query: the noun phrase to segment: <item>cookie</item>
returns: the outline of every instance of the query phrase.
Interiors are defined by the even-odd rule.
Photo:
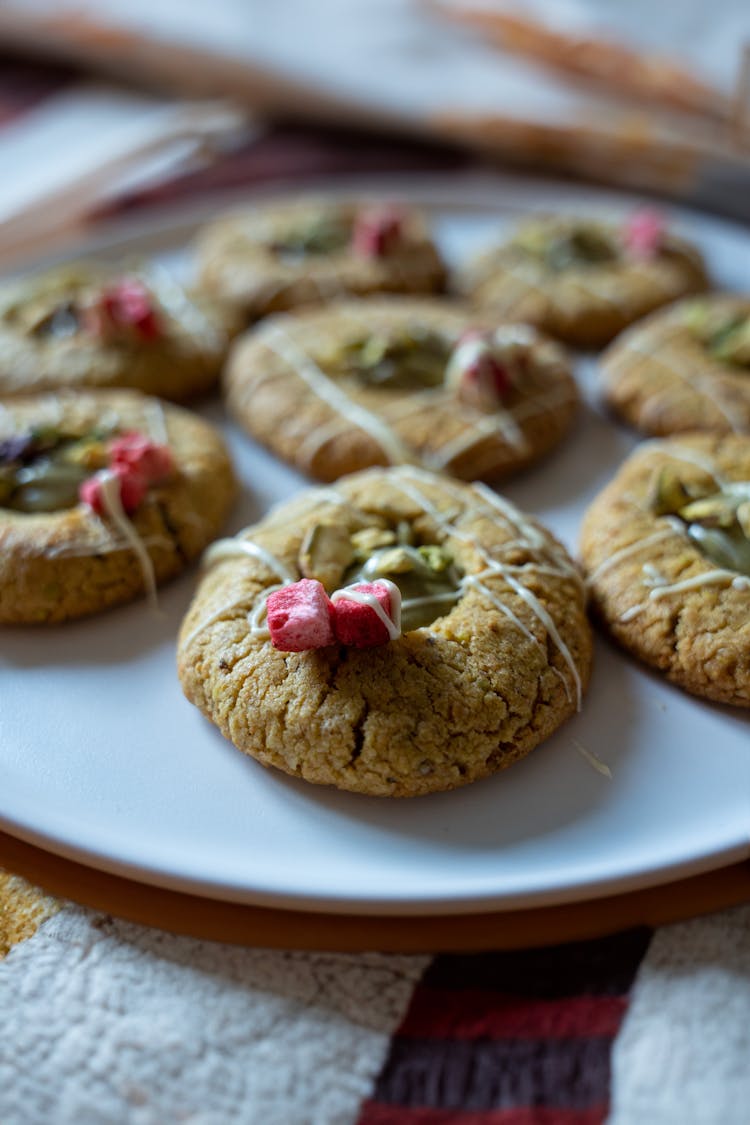
[[[367,298],[270,318],[237,340],[229,356],[224,382],[228,406],[246,431],[304,472],[325,482],[374,465],[415,463],[465,479],[505,477],[541,458],[564,437],[574,418],[579,398],[567,357],[559,346],[528,325],[499,324],[439,299]]]
[[[178,283],[158,268],[122,272],[92,262],[80,262],[4,286],[0,292],[0,396],[75,389],[124,387],[180,402],[210,390],[218,378],[228,342],[224,313],[204,300],[190,297]]]
[[[459,280],[460,289],[475,305],[504,317],[527,321],[572,344],[590,348],[605,344],[628,325],[658,307],[684,295],[706,289],[707,281],[701,256],[691,244],[667,232],[659,218],[650,212],[637,212],[621,225],[573,216],[541,216],[523,223],[508,241],[479,255],[465,270]]]
[[[234,474],[222,439],[211,425],[189,412],[131,391],[98,391],[9,399],[0,406],[0,624],[55,623],[90,614],[154,591],[155,585],[179,573],[218,533],[235,492]]]
[[[647,435],[660,436],[691,430],[750,433],[750,297],[727,294],[712,294],[680,301],[637,324],[620,336],[602,357],[601,365],[603,392],[608,405],[623,419]]]
[[[716,701],[746,707],[750,705],[750,436],[694,434],[649,442],[640,446],[587,511],[582,530],[582,557],[587,572],[594,609],[619,643],[687,691]]]
[[[247,324],[270,313],[353,295],[364,295],[377,292],[430,293],[443,289],[446,271],[421,214],[412,208],[399,205],[306,198],[292,202],[275,203],[219,217],[205,228],[196,243],[200,282],[207,293],[241,310]]]
[[[264,764],[311,782],[377,796],[415,796],[462,786],[513,764],[549,735],[578,707],[589,677],[592,647],[580,575],[561,545],[538,524],[482,484],[464,485],[411,466],[370,470],[302,494],[272,511],[261,523],[208,549],[206,571],[182,628],[178,648],[179,675],[186,695],[238,748]]]

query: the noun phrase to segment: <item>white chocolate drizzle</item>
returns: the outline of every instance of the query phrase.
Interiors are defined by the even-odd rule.
[[[150,438],[157,444],[168,445],[169,441],[165,414],[162,404],[159,399],[153,398],[149,398],[146,404],[146,415],[147,431]]]
[[[202,558],[203,567],[209,567],[227,559],[245,556],[250,556],[259,560],[281,580],[283,584],[291,584],[298,580],[285,565],[277,557],[249,539],[235,538],[224,538],[216,541],[207,549]],[[242,531],[241,535],[247,534]]]
[[[716,568],[707,572],[677,582],[655,585],[650,591],[649,596],[650,600],[656,601],[680,592],[715,585],[728,585],[737,590],[750,590],[750,578],[722,568]]]
[[[352,423],[372,436],[385,454],[390,464],[401,464],[414,460],[414,453],[404,445],[389,425],[376,415],[352,400],[345,392],[340,389],[296,343],[283,325],[284,317],[279,315],[266,327],[259,330],[258,337],[266,346],[288,364],[319,398]]]
[[[651,365],[655,364],[674,378],[689,387],[712,405],[723,417],[733,432],[745,432],[746,425],[720,397],[720,384],[710,374],[706,374],[700,368],[693,371],[669,362],[665,355],[651,350],[647,351],[629,342],[628,354],[646,361]]]
[[[674,537],[678,532],[671,526],[659,530],[632,543],[614,552],[595,568],[588,576],[588,584],[592,585],[607,572],[629,558],[633,557],[659,542]]]
[[[105,511],[136,556],[141,569],[148,598],[154,609],[158,606],[155,575],[152,561],[146,548],[134,525],[127,516],[121,502],[120,493],[120,479],[113,471],[104,469],[98,475],[101,485],[101,496]]]
[[[155,261],[151,261],[143,274],[144,281],[166,313],[186,331],[203,349],[207,344],[212,348],[218,348],[224,342],[225,334],[218,324],[213,322],[198,304],[191,299],[185,289],[169,271]]]

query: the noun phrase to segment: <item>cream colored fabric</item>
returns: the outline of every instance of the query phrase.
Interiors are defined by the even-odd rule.
[[[0,965],[0,1121],[5,1125],[121,1125],[162,1125],[177,1121],[200,1125],[221,1125],[235,1121],[281,1125],[348,1125],[353,1122],[383,1063],[391,1034],[399,1022],[427,959],[413,956],[316,954],[259,951],[176,937],[69,907],[43,925],[33,937],[15,947]]]
[[[636,979],[630,1007],[614,1047],[612,1110],[608,1125],[746,1125],[750,1119],[750,905],[733,910],[664,928],[656,933]]]

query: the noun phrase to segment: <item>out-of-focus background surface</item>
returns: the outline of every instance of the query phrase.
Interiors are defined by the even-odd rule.
[[[6,53],[0,83],[6,119],[13,109],[26,109],[16,122],[7,119],[3,135],[4,166],[14,170],[0,185],[0,253],[19,254],[30,239],[54,235],[126,192],[151,186],[182,171],[213,165],[213,187],[242,179],[248,147],[263,166],[273,130],[303,127],[309,147],[320,152],[318,167],[453,166],[480,161],[566,174],[648,190],[747,218],[750,212],[750,11],[742,0],[725,0],[719,8],[694,0],[660,7],[642,0],[539,0],[524,4],[470,0],[298,0],[221,0],[208,6],[174,3],[13,0],[0,5],[0,46]],[[36,67],[57,63],[46,89],[28,67],[31,59]],[[274,139],[272,166],[263,173],[283,177],[285,167]]]

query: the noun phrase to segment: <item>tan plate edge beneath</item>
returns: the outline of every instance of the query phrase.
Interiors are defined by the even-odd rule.
[[[53,894],[128,920],[188,936],[256,947],[302,950],[416,952],[502,950],[591,938],[638,925],[658,926],[750,901],[750,861],[664,885],[579,903],[505,912],[419,917],[323,914],[230,903],[160,888],[103,872],[60,857],[0,832],[0,864]]]

